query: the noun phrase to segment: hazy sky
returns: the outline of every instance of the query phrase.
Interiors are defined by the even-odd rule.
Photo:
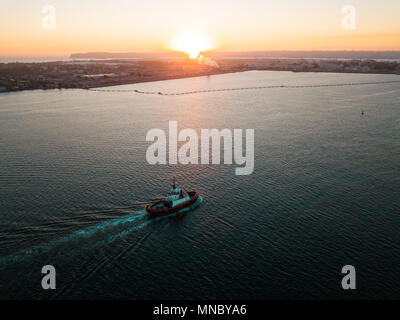
[[[68,55],[72,52],[101,51],[123,52],[130,51],[156,51],[165,50],[172,38],[180,32],[205,34],[214,41],[219,50],[352,50],[400,50],[400,0],[280,0],[274,1],[260,0],[113,0],[0,0],[0,56],[61,55]],[[352,4],[356,9],[356,30],[342,29],[342,6]],[[46,5],[53,5],[56,10],[56,28],[51,30],[43,30],[42,23],[44,16],[41,9]]]

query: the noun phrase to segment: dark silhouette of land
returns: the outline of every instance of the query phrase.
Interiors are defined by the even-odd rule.
[[[337,58],[338,57],[346,57],[345,52],[252,52],[253,56],[249,56],[249,52],[245,53],[224,53],[210,52],[206,54],[207,59],[200,61],[189,59],[184,53],[171,52],[167,53],[129,53],[121,54],[99,53],[74,54],[73,57],[79,57],[79,60],[32,63],[0,63],[0,92],[37,89],[74,88],[91,88],[190,77],[255,70],[265,70],[303,72],[371,73],[384,74],[400,74],[400,62],[392,57],[400,56],[399,52],[357,52],[347,52],[347,56],[363,55],[365,57],[377,56],[382,57],[373,59],[365,58]],[[278,55],[280,54],[293,55],[289,57],[278,57],[266,56],[274,54]],[[119,59],[112,58],[115,55],[119,55]],[[93,57],[103,57],[100,61]],[[312,54],[318,57],[305,57]],[[335,54],[336,58],[330,58],[328,57]],[[91,59],[82,60],[86,57],[91,57]],[[111,56],[110,60],[105,58]]]

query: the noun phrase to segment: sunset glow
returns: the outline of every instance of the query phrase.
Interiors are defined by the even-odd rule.
[[[192,58],[197,58],[200,52],[212,49],[216,51],[303,50],[400,50],[400,20],[397,15],[400,10],[400,0],[388,0],[354,1],[354,28],[347,29],[343,28],[343,21],[350,21],[343,12],[343,1],[338,0],[324,1],[310,0],[300,2],[296,0],[266,1],[258,1],[253,5],[244,6],[242,1],[220,1],[204,0],[200,2],[173,0],[169,1],[149,0],[145,2],[121,0],[54,1],[52,10],[46,10],[46,1],[24,1],[23,5],[18,2],[10,0],[1,0],[0,7],[0,56],[68,56],[72,53],[93,51],[122,52],[164,52],[172,49],[185,52]],[[54,26],[50,28],[45,27],[53,22]]]
[[[188,54],[191,59],[196,59],[200,56],[200,52],[209,50],[215,48],[215,45],[211,39],[207,35],[199,33],[184,33],[178,35],[174,37],[171,43],[170,48],[173,50],[184,52]]]

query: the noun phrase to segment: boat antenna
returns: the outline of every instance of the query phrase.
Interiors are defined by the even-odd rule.
[[[175,180],[175,175],[173,178],[173,189],[176,189]]]

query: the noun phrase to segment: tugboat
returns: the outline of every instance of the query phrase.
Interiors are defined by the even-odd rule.
[[[169,195],[163,199],[148,205],[146,207],[147,212],[152,216],[161,216],[171,214],[186,208],[189,208],[195,204],[200,197],[198,192],[192,191],[186,192],[176,186],[175,177],[173,179],[172,189]]]

